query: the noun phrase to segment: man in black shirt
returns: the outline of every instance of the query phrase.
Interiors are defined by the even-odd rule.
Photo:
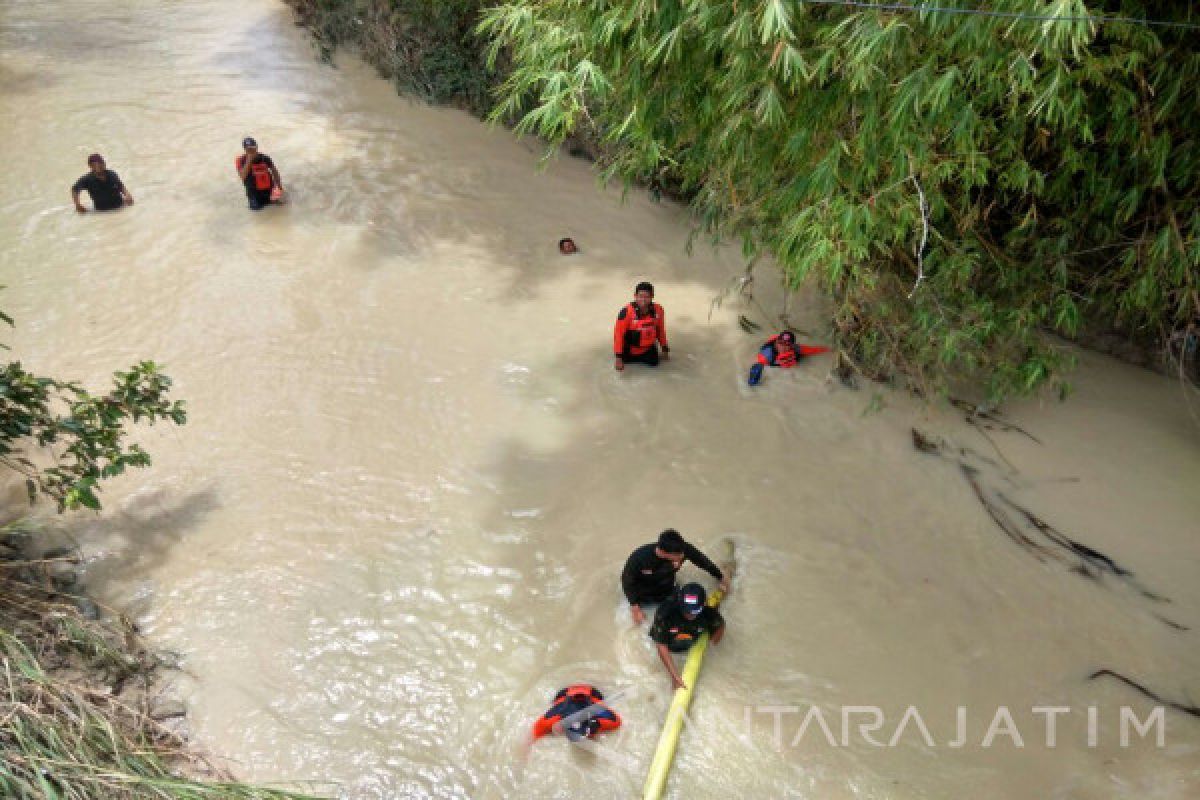
[[[703,633],[709,633],[714,647],[722,639],[725,628],[724,620],[717,609],[707,606],[705,590],[698,584],[690,583],[682,587],[675,597],[659,606],[649,633],[656,645],[661,660],[671,676],[674,688],[686,688],[678,672],[671,654],[689,650]]]
[[[720,569],[698,549],[689,543],[674,529],[666,529],[660,536],[657,542],[641,546],[630,555],[621,574],[622,587],[630,605],[632,617],[635,624],[641,624],[645,617],[641,605],[661,603],[670,597],[675,590],[675,576],[685,560],[689,560],[718,580],[722,591],[728,592],[729,582]]]
[[[134,205],[134,200],[116,173],[107,169],[103,157],[99,154],[91,154],[87,160],[90,171],[80,178],[71,188],[72,199],[78,213],[85,213],[88,209],[80,203],[79,196],[82,191],[87,191],[96,211],[105,211],[118,209],[125,205]]]

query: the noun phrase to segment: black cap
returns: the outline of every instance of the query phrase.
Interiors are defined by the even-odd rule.
[[[679,595],[679,602],[684,612],[689,615],[695,615],[700,613],[705,606],[706,600],[706,593],[704,589],[700,584],[694,583],[685,584],[680,590]]]
[[[242,146],[245,148],[253,147],[257,147],[257,143],[255,139],[251,137],[245,137],[242,142]]]

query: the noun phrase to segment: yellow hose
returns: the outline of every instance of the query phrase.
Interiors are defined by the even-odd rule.
[[[667,779],[673,762],[687,709],[690,704],[710,637],[707,632],[702,634],[690,649],[681,677],[685,687],[675,690],[643,790],[643,800],[660,800],[666,788]],[[707,605],[716,609],[723,597],[723,592],[717,589],[708,597]]]

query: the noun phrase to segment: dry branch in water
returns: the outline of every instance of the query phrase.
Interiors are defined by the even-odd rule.
[[[999,465],[967,448],[953,446],[913,428],[911,432],[913,444],[918,451],[948,459],[956,464],[988,515],[1009,538],[1040,561],[1050,558],[1063,562],[1076,559],[1070,571],[1098,582],[1104,574],[1109,574],[1128,584],[1146,599],[1156,603],[1170,603],[1169,599],[1148,589],[1137,581],[1132,571],[1122,566],[1109,556],[1064,534],[1030,510],[1012,500],[1003,493],[989,487],[981,480],[982,472],[973,462],[981,461],[995,467]],[[1188,627],[1155,613],[1155,617],[1174,630],[1187,631]],[[1019,514],[1015,519],[1004,504]],[[1031,532],[1040,536],[1044,541],[1038,541]]]
[[[1089,676],[1088,680],[1095,680],[1106,675],[1111,677],[1127,685],[1158,704],[1200,718],[1200,707],[1193,705],[1186,705],[1167,700],[1135,681],[1121,674],[1109,669],[1100,669]]]
[[[984,427],[978,422],[979,418],[990,423],[989,429],[995,429],[1004,432],[1016,432],[1020,433],[1039,445],[1044,443],[1035,436],[1023,428],[999,417],[993,412],[982,409],[976,405],[960,399],[951,397],[949,402],[955,407],[965,412],[967,422],[978,427]]]

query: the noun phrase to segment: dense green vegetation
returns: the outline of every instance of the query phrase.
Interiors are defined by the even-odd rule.
[[[498,86],[494,116],[555,143],[583,134],[602,142],[605,177],[672,187],[694,205],[701,231],[741,241],[748,259],[771,255],[793,285],[816,279],[834,299],[833,326],[845,357],[871,377],[903,376],[935,392],[962,378],[986,388],[992,397],[1032,391],[1062,375],[1066,360],[1045,331],[1074,336],[1083,330],[1113,330],[1186,358],[1200,333],[1200,168],[1199,29],[1089,20],[1095,14],[1188,22],[1188,3],[1017,0],[944,5],[1071,18],[1058,21],[880,10],[781,0],[711,3],[694,0],[520,0],[502,4],[405,0],[296,0],[328,41],[370,41],[373,20],[388,19],[392,30],[423,31],[426,52],[445,47],[442,62],[456,65],[440,84],[493,82]],[[479,48],[487,46],[494,72],[457,55],[473,47],[463,28],[478,13]],[[332,37],[328,20],[357,20]],[[407,65],[393,62],[389,74],[403,75]]]
[[[324,58],[328,60],[339,45],[352,45],[369,62],[394,81],[399,91],[414,94],[432,102],[457,104],[481,114],[490,108],[490,83],[485,55],[473,30],[484,4],[476,0],[286,0],[296,11],[301,22],[310,28]]]

